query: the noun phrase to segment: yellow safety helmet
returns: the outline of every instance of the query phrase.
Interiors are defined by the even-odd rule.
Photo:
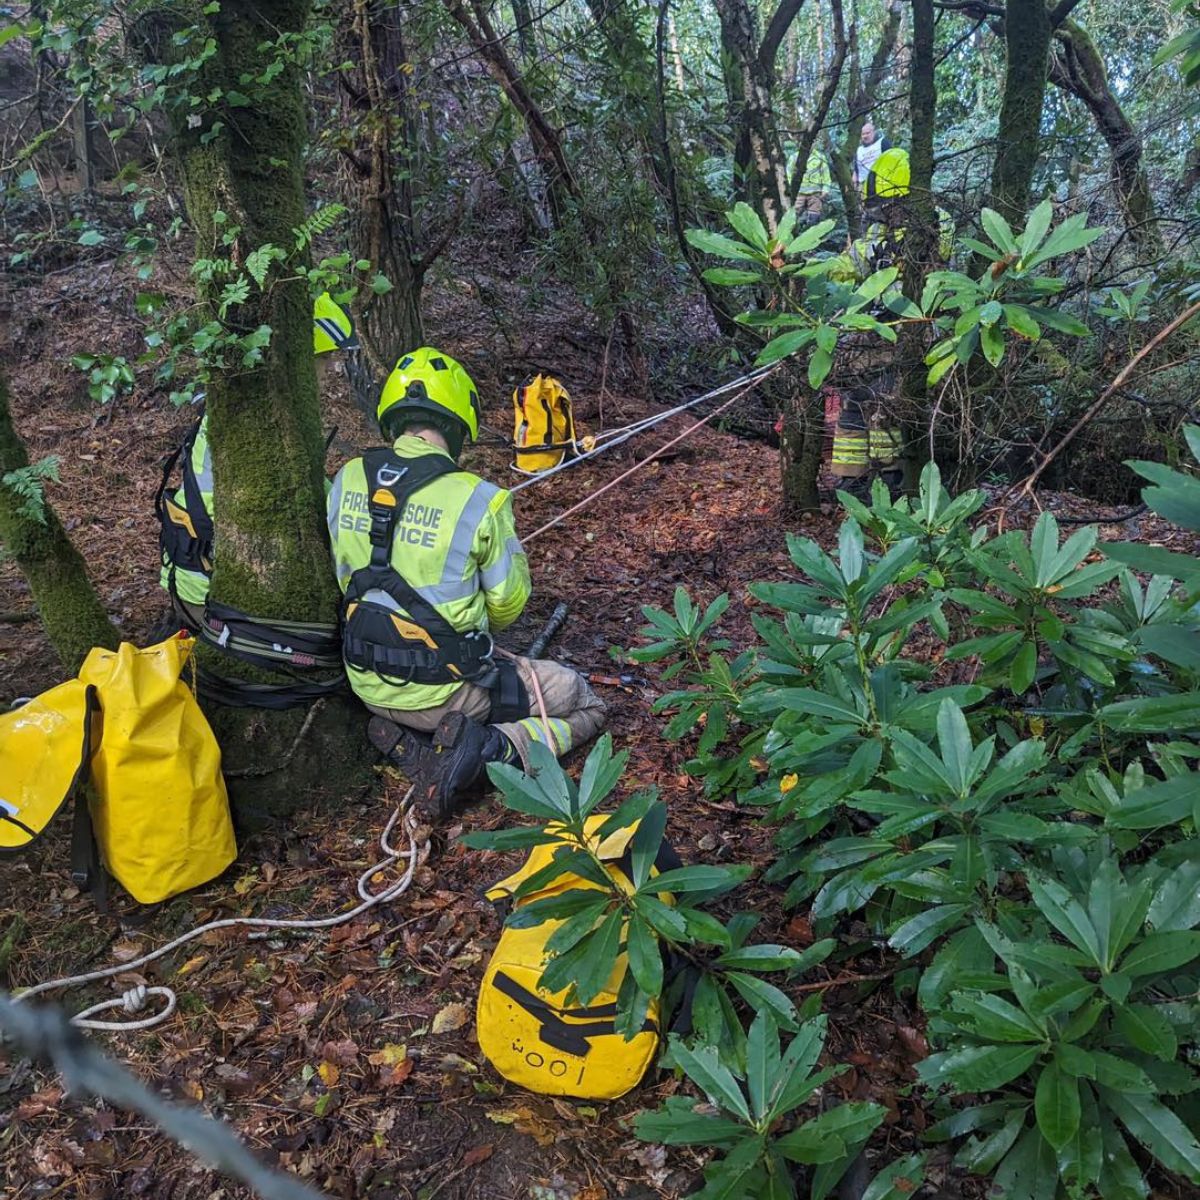
[[[377,419],[382,429],[388,416],[400,408],[423,410],[443,419],[449,416],[464,435],[474,441],[478,435],[480,408],[477,390],[467,371],[454,359],[436,348],[422,347],[402,356],[385,382],[377,409]]]
[[[895,147],[882,153],[877,160],[864,185],[864,194],[868,201],[876,198],[883,199],[892,199],[908,195],[910,184],[910,161],[908,151],[900,147]]]
[[[337,351],[357,350],[360,344],[350,316],[327,292],[323,292],[314,302],[313,321],[313,348],[316,355]]]

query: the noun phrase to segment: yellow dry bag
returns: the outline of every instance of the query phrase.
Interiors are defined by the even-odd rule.
[[[63,806],[87,770],[92,745],[96,707],[96,690],[75,678],[48,691],[0,717],[0,852],[18,852],[27,848],[46,827]]]
[[[92,809],[92,821],[106,868],[137,901],[149,905],[212,880],[236,858],[236,847],[217,742],[193,694],[181,676],[194,647],[194,638],[176,637],[144,650],[123,642],[116,652],[94,648],[81,667],[80,680],[97,688],[102,712],[102,734],[92,756],[92,779],[96,794]]]
[[[551,376],[539,374],[528,384],[515,390],[513,394],[514,413],[513,468],[525,474],[537,474],[559,465],[569,453],[574,455],[578,450],[569,394],[559,381]]]
[[[563,922],[552,920],[524,930],[505,926],[483,976],[477,1003],[477,1036],[482,1052],[504,1078],[537,1093],[592,1099],[616,1099],[638,1084],[655,1057],[659,1040],[660,1001],[656,997],[649,1005],[642,1030],[628,1041],[615,1030],[617,995],[627,967],[627,956],[621,953],[604,988],[587,1006],[568,1006],[566,992],[548,993],[537,984],[549,958],[545,943]],[[549,864],[556,846],[536,846],[518,871],[495,885],[487,894],[493,902],[506,900],[523,881]],[[619,830],[594,848],[619,883],[631,887],[621,863],[636,827]],[[573,874],[563,874],[544,889],[522,897],[517,905],[572,889],[599,889],[597,884]],[[665,842],[658,866],[663,868],[680,865],[674,851]],[[608,817],[603,813],[589,818],[584,829],[591,835]]]

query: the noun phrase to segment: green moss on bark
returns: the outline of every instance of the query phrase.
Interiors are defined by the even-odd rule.
[[[217,552],[211,596],[259,618],[335,622],[338,598],[325,530],[322,439],[312,344],[312,307],[307,282],[292,269],[275,267],[259,289],[220,318],[228,331],[245,335],[265,325],[273,332],[260,361],[246,365],[237,351],[211,373],[207,394]],[[199,110],[178,109],[172,145],[182,167],[187,208],[195,230],[197,258],[242,262],[268,243],[291,253],[306,215],[302,167],[307,127],[300,69],[284,51],[283,68],[273,75],[264,71],[279,39],[302,34],[309,14],[309,0],[262,0],[254,5],[224,5],[214,13],[188,0],[149,0],[133,31],[134,42],[143,57],[162,62],[176,52],[173,31],[191,30],[188,46],[210,39],[216,49],[191,85],[193,93],[218,98]],[[231,773],[231,794],[243,823],[291,811],[321,795],[342,796],[369,771],[361,708],[329,702],[292,753],[305,710],[215,709],[209,713]],[[225,676],[280,681],[204,646],[211,667]],[[201,287],[199,300],[216,320],[219,283]],[[221,99],[237,92],[249,98],[249,104]]]
[[[0,484],[0,540],[28,581],[44,628],[58,657],[69,674],[75,674],[92,646],[117,647],[119,636],[87,576],[83,558],[68,537],[60,521],[47,500],[44,506],[44,519],[39,521],[24,511],[25,503],[13,490]],[[29,466],[29,457],[13,425],[6,382],[0,375],[0,476]]]
[[[1045,0],[1008,0],[1005,20],[1006,66],[1004,97],[1001,109],[991,187],[991,206],[1013,224],[1022,225],[1029,205],[1033,176],[1040,150],[1040,128],[1047,77],[1051,30],[1050,19]]]

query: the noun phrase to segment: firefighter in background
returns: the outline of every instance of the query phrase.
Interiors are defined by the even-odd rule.
[[[889,389],[883,380],[872,386],[856,386],[843,393],[833,441],[831,472],[843,489],[857,495],[867,495],[873,475],[878,475],[894,494],[903,484],[903,441],[901,432],[883,401]]]
[[[161,585],[170,595],[175,618],[194,631],[201,628],[213,570],[213,470],[208,438],[207,417],[201,400],[200,415],[181,446],[167,462],[154,504],[160,525]],[[347,354],[360,348],[350,315],[325,291],[313,303],[313,350],[318,366],[318,385],[325,382],[334,353]],[[176,462],[182,464],[182,486],[173,493],[166,488]]]
[[[795,204],[798,217],[807,224],[814,224],[821,219],[827,194],[832,186],[832,179],[827,158],[814,146],[810,152],[802,179],[798,185]],[[789,181],[794,177],[798,163],[798,147],[790,143],[786,148],[787,156],[787,171]]]

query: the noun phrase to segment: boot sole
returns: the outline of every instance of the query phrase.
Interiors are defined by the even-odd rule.
[[[438,770],[438,759],[441,754],[455,750],[469,727],[469,720],[463,713],[451,712],[442,718],[434,732],[428,753],[422,756],[421,765],[423,769],[420,773],[422,777],[417,783],[415,805],[427,818],[442,821],[453,815],[457,807],[457,797],[446,794],[443,781]]]

